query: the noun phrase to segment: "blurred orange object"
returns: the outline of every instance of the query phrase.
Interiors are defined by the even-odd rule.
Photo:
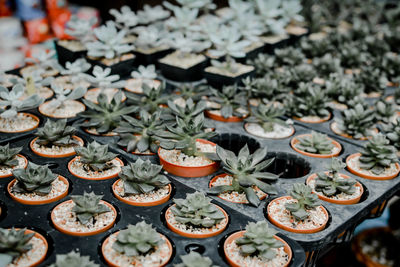
[[[33,44],[42,42],[52,37],[51,33],[50,32],[49,23],[47,18],[41,18],[37,19],[28,21],[25,21],[24,24],[26,31],[27,37],[30,43],[34,43]]]

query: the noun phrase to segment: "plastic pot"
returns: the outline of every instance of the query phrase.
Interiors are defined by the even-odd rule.
[[[73,162],[78,160],[81,158],[79,157],[74,157],[68,164],[68,169],[70,173],[76,177],[83,179],[90,180],[105,180],[114,178],[118,176],[119,174],[119,172],[118,172],[114,174],[108,175],[103,177],[95,178],[88,177],[82,176],[76,173],[72,170],[72,166]],[[121,167],[125,165],[124,164],[123,161],[118,158],[115,158],[120,164]]]
[[[301,150],[296,147],[296,143],[297,144],[300,142],[298,138],[306,137],[307,136],[311,136],[311,134],[302,134],[304,135],[299,135],[295,137],[292,138],[290,143],[292,148],[297,152],[303,155],[304,155],[317,158],[330,158],[335,157],[339,155],[342,149],[342,147],[340,143],[328,137],[332,142],[333,145],[337,148],[338,148],[338,151],[330,154],[319,154],[307,152]]]
[[[34,154],[44,157],[51,158],[60,158],[72,156],[76,154],[76,152],[75,151],[68,153],[53,155],[55,154],[48,154],[35,150],[33,145],[36,141],[39,138],[37,137],[30,142],[30,147]],[[83,139],[75,135],[71,137],[76,140],[77,140],[82,146],[84,143]]]
[[[359,158],[361,155],[361,153],[356,153],[347,157],[346,160],[347,167],[350,172],[356,175],[367,179],[378,180],[388,180],[397,177],[400,171],[400,167],[399,163],[395,163],[397,171],[393,174],[384,175],[378,176],[380,175],[366,174],[364,173],[359,170],[352,167],[351,164],[349,164],[352,159]]]

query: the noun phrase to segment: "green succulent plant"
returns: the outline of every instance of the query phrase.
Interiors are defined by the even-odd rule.
[[[356,83],[353,78],[339,73],[331,73],[325,83],[325,88],[329,97],[333,99],[342,104],[346,104],[357,96],[361,95],[363,92],[362,86]]]
[[[232,151],[227,150],[217,145],[217,155],[223,163],[223,170],[232,177],[232,185],[215,186],[209,189],[209,194],[219,194],[225,192],[230,192],[234,191],[240,193],[245,193],[247,199],[250,204],[257,207],[260,203],[260,200],[254,191],[252,186],[257,186],[262,191],[268,194],[277,194],[276,188],[271,184],[277,181],[278,175],[263,171],[271,165],[276,158],[265,159],[267,155],[267,149],[266,147],[258,149],[251,155],[247,145],[245,145],[239,152],[237,157]]]
[[[247,100],[246,102],[245,92],[239,92],[237,85],[236,84],[231,86],[223,86],[222,91],[212,88],[210,88],[211,95],[209,96],[209,100],[213,102],[217,103],[221,105],[220,111],[222,117],[227,118],[234,116],[241,117],[245,115],[237,111],[240,108],[246,110]],[[215,108],[209,108],[212,110]]]
[[[288,68],[286,68],[284,73],[287,73],[288,80],[287,82],[290,87],[294,89],[301,83],[306,83],[312,81],[313,79],[316,75],[316,71],[312,65],[308,64],[301,64]]]
[[[53,120],[48,119],[42,128],[38,128],[35,134],[38,138],[36,141],[37,144],[48,147],[57,146],[61,147],[70,146],[80,145],[79,141],[73,138],[74,134],[76,133],[76,129],[71,126],[67,126],[67,119]]]
[[[300,42],[300,46],[303,52],[307,58],[312,58],[321,57],[326,54],[334,51],[334,47],[328,38],[324,38],[320,39],[312,40],[309,38],[302,38]]]
[[[8,229],[0,228],[0,262],[6,266],[11,263],[16,259],[33,248],[33,245],[28,242],[34,237],[34,233],[25,234],[27,228],[19,229],[13,229],[15,228]]]
[[[285,246],[282,242],[278,240],[274,237],[277,232],[271,228],[268,227],[268,223],[265,221],[258,221],[257,223],[249,222],[246,226],[246,230],[244,233],[244,235],[236,240],[236,245],[238,245],[240,249],[240,254],[245,257],[250,256],[256,256],[268,261],[274,259],[277,254],[276,249]]]
[[[124,194],[129,196],[130,195],[145,194],[163,187],[171,183],[167,177],[160,173],[162,170],[162,166],[156,164],[152,164],[149,160],[144,161],[139,158],[133,163],[129,163],[129,166],[122,167],[122,171],[119,175],[120,179],[123,180],[124,188]]]
[[[128,99],[128,104],[139,107],[140,110],[145,110],[151,113],[156,112],[160,107],[160,105],[165,105],[170,97],[169,95],[161,95],[165,89],[165,83],[164,83],[157,87],[152,87],[145,83],[142,84],[143,94],[136,94],[127,92],[126,95]]]
[[[191,84],[182,84],[178,89],[176,92],[177,93],[177,97],[180,97],[186,100],[190,99],[190,98],[195,102],[199,102],[202,98],[208,94],[208,86],[205,85],[195,86]]]
[[[162,113],[162,117],[163,121],[169,124],[175,125],[176,123],[176,117],[178,117],[182,119],[187,122],[191,120],[196,116],[200,114],[205,110],[207,105],[205,101],[200,101],[196,103],[190,98],[185,101],[185,105],[183,106],[178,105],[173,102],[172,100],[168,100],[168,108],[163,110]]]
[[[293,188],[289,195],[294,199],[298,201],[294,203],[285,203],[285,207],[297,221],[302,221],[308,218],[309,214],[308,210],[313,209],[320,205],[320,203],[317,195],[312,193],[312,188],[308,186],[303,184],[298,183],[293,185]]]
[[[327,77],[332,73],[342,72],[341,71],[341,62],[339,58],[334,57],[331,53],[328,53],[323,56],[319,58],[314,58],[312,63],[315,69],[318,73],[320,77]]]
[[[305,60],[305,56],[299,48],[295,48],[290,46],[289,47],[281,49],[277,49],[274,51],[276,60],[275,58],[276,65],[280,67],[283,66],[295,66],[301,64]]]
[[[278,101],[282,99],[285,94],[289,92],[289,88],[284,85],[278,75],[274,73],[270,73],[261,78],[257,78],[255,79],[248,77],[242,80],[243,86],[239,88],[246,93],[248,99],[253,98],[260,98],[264,100],[268,100],[268,102],[273,101]]]
[[[6,167],[11,168],[17,166],[18,166],[19,160],[15,157],[22,151],[22,147],[10,148],[9,143],[5,144],[7,145],[1,146],[0,147],[0,166],[2,167]]]
[[[72,251],[67,254],[57,254],[55,263],[51,264],[50,267],[99,267],[100,265],[95,263],[91,261],[89,256],[81,256],[79,252]]]
[[[378,92],[383,92],[385,89],[388,81],[386,76],[385,75],[380,69],[373,66],[364,65],[359,68],[361,69],[360,73],[355,76],[356,82],[363,86],[364,92],[368,94],[371,93]]]
[[[359,42],[347,42],[340,45],[340,58],[342,66],[346,68],[357,68],[359,67],[367,61],[369,57],[369,53],[361,50]]]
[[[149,150],[154,153],[157,153],[158,147],[157,140],[154,134],[159,131],[163,131],[165,127],[161,118],[161,113],[162,112],[158,111],[152,114],[149,113],[145,110],[140,110],[140,119],[136,119],[130,116],[123,116],[124,121],[121,122],[119,126],[115,130],[115,132],[119,133],[120,139],[117,144],[126,148],[129,153],[137,150],[142,153]]]
[[[97,215],[111,211],[110,208],[100,202],[103,196],[101,195],[96,195],[94,192],[88,193],[85,191],[83,195],[76,195],[70,196],[75,205],[72,209],[80,223],[84,225],[88,224]]]
[[[160,234],[153,228],[151,224],[147,224],[144,220],[134,225],[128,225],[127,229],[122,230],[118,233],[116,241],[113,243],[112,248],[116,251],[129,257],[133,257],[143,255],[151,254],[154,250],[165,242],[162,238]]]
[[[80,158],[80,162],[86,165],[89,170],[98,171],[104,171],[113,167],[113,165],[111,161],[117,157],[117,155],[108,151],[108,145],[102,145],[94,141],[87,145],[87,147],[78,147],[74,148],[76,153]]]
[[[306,135],[302,137],[296,137],[299,142],[294,145],[297,149],[298,149],[305,152],[323,155],[331,154],[333,149],[336,147],[333,144],[331,139],[325,134],[320,133],[312,131],[310,135]]]
[[[14,186],[12,189],[13,192],[20,193],[35,193],[39,195],[46,195],[50,193],[52,188],[52,182],[57,179],[58,175],[52,172],[47,165],[38,165],[34,163],[29,162],[26,169],[22,168],[13,170],[12,172],[14,176],[18,182]]]
[[[256,107],[251,108],[251,116],[245,119],[246,122],[259,124],[264,130],[266,132],[270,132],[274,131],[275,125],[278,124],[282,126],[287,127],[288,126],[285,121],[279,118],[285,115],[285,108],[274,107],[274,105],[270,104],[266,105],[261,103]]]
[[[389,141],[384,134],[378,133],[371,138],[360,151],[361,155],[359,159],[360,168],[371,171],[373,174],[378,175],[382,174],[390,165],[399,162],[396,153],[396,148],[388,143]]]
[[[174,267],[218,267],[217,265],[213,265],[212,261],[209,257],[203,256],[195,251],[191,251],[189,254],[180,256],[182,263],[176,264],[174,264]]]
[[[85,99],[82,100],[88,108],[88,110],[78,114],[79,116],[88,120],[79,125],[86,128],[94,127],[99,134],[107,133],[113,130],[118,127],[122,119],[122,116],[137,112],[139,107],[125,104],[122,100],[122,92],[120,91],[115,94],[110,102],[108,101],[108,97],[102,93],[97,97],[98,104],[92,102]]]
[[[205,196],[205,194],[201,192],[196,192],[191,194],[187,194],[185,199],[173,199],[175,205],[170,208],[173,215],[174,215],[176,222],[187,225],[191,225],[195,227],[201,227],[210,228],[216,225],[226,217],[218,207],[211,203],[211,199]]]
[[[356,185],[356,180],[352,178],[344,178],[340,176],[340,171],[342,171],[347,165],[337,158],[332,158],[331,163],[328,168],[328,173],[323,172],[317,173],[317,177],[315,180],[315,191],[321,192],[326,196],[330,197],[335,196],[341,193],[344,193],[348,195],[352,195],[356,190],[355,183]]]
[[[383,131],[386,136],[389,140],[391,145],[395,146],[397,150],[400,150],[400,118],[398,117],[395,122],[390,122],[392,123],[382,125]]]
[[[261,53],[253,60],[248,60],[248,63],[251,65],[255,66],[256,72],[256,76],[258,77],[262,77],[267,74],[270,70],[274,68],[276,63],[275,62],[275,57],[268,54],[265,54]]]
[[[375,117],[377,121],[385,123],[389,123],[395,115],[397,111],[396,105],[390,102],[383,100],[385,99],[381,99],[374,103],[375,113]]]

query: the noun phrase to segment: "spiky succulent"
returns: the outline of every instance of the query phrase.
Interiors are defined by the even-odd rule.
[[[364,90],[364,92],[368,94],[368,93],[381,92],[386,88],[387,83],[387,79],[385,75],[380,69],[373,66],[363,65],[361,69],[360,73],[355,76],[356,81],[363,86]]]
[[[377,121],[385,123],[389,123],[395,115],[397,111],[396,105],[390,102],[383,100],[385,99],[381,99],[374,103],[375,113],[375,117]]]
[[[196,193],[187,194],[185,199],[173,199],[175,205],[170,208],[172,213],[174,216],[176,221],[179,223],[196,227],[201,227],[210,228],[216,225],[224,219],[225,217],[222,211],[215,205],[211,203],[211,199],[205,196],[205,194],[201,192],[194,192]]]
[[[277,194],[276,188],[271,184],[277,181],[278,176],[269,172],[263,171],[267,168],[274,162],[275,158],[264,160],[267,155],[267,147],[257,149],[252,155],[250,152],[247,143],[239,152],[237,156],[231,151],[225,149],[217,145],[217,155],[224,164],[223,168],[232,178],[232,185],[216,186],[209,189],[209,194],[217,194],[225,192],[232,192],[245,193],[248,201],[251,205],[256,206],[260,205],[260,200],[254,191],[253,186],[257,186],[262,191],[269,194]]]
[[[17,154],[21,152],[22,148],[22,147],[9,148],[9,143],[5,144],[7,145],[1,146],[0,147],[0,166],[2,167],[6,167],[11,168],[18,165],[19,162],[17,158],[16,159]]]
[[[47,195],[51,192],[52,188],[52,182],[57,179],[58,175],[52,172],[47,165],[38,165],[34,163],[29,162],[26,169],[22,168],[18,169],[12,171],[14,177],[16,178],[17,182],[12,188],[12,191],[18,193],[34,193],[40,195]]]
[[[356,139],[360,139],[369,136],[371,128],[374,126],[375,121],[374,110],[368,108],[359,103],[357,103],[353,108],[342,111],[342,117],[336,119],[338,129],[342,132],[349,135]]]
[[[362,94],[363,90],[361,86],[355,82],[353,78],[339,73],[332,73],[326,81],[325,86],[328,96],[340,103],[345,104],[349,101]]]
[[[297,201],[293,203],[285,203],[285,207],[297,221],[302,221],[308,218],[309,214],[308,210],[314,209],[321,204],[317,195],[312,193],[312,188],[307,185],[302,184],[298,183],[293,185],[293,188],[289,195]]]
[[[302,137],[296,137],[299,142],[294,145],[297,148],[302,151],[315,154],[320,154],[322,155],[327,154],[331,154],[335,146],[333,144],[331,139],[325,134],[320,133],[312,131],[310,135],[306,135]]]
[[[340,57],[342,65],[347,68],[358,68],[368,60],[369,55],[368,53],[361,50],[359,42],[345,42],[347,43],[343,43],[340,47]]]
[[[67,125],[67,119],[53,120],[48,119],[43,127],[37,129],[35,134],[38,138],[36,141],[37,144],[48,147],[57,146],[62,147],[79,145],[80,143],[75,139],[73,137],[76,132],[75,128]]]
[[[385,170],[393,164],[399,162],[396,153],[396,148],[388,143],[389,141],[384,134],[378,133],[371,138],[365,145],[361,150],[361,155],[359,159],[360,168],[371,171],[373,174],[378,175],[382,174]]]
[[[268,223],[265,221],[258,221],[257,223],[249,222],[246,226],[246,230],[243,236],[235,240],[237,246],[238,245],[240,249],[240,254],[245,257],[250,256],[256,256],[268,261],[273,259],[277,256],[277,251],[276,249],[285,246],[282,242],[278,240],[274,237],[277,232],[271,228],[268,227]]]
[[[340,60],[339,58],[335,58],[332,54],[328,53],[322,57],[318,58],[314,58],[312,63],[315,68],[318,72],[321,77],[326,77],[330,75],[332,73],[340,72],[341,70],[340,64],[341,64]]]
[[[314,67],[312,65],[308,64],[300,64],[298,65],[284,68],[284,72],[281,74],[289,76],[285,79],[287,79],[286,83],[292,88],[296,90],[298,85],[303,82],[304,83],[306,83],[312,81],[316,76],[316,71]]]
[[[100,94],[97,99],[98,100],[98,104],[92,102],[85,99],[82,100],[89,109],[79,114],[79,116],[88,120],[82,123],[81,126],[87,128],[95,128],[97,132],[101,134],[110,132],[120,125],[121,120],[123,115],[128,115],[137,112],[138,107],[132,105],[128,105],[124,102],[122,102],[122,91],[117,92],[109,103],[108,98],[105,94]]]
[[[76,153],[80,158],[80,162],[84,164],[89,170],[98,171],[103,171],[109,169],[113,167],[113,163],[111,161],[116,158],[117,155],[108,151],[108,145],[102,145],[94,141],[87,145],[87,147],[74,147]]]
[[[287,66],[295,66],[301,64],[305,60],[305,56],[299,48],[289,47],[281,49],[276,49],[275,51],[276,63],[278,67]]]
[[[190,84],[182,84],[178,89],[176,92],[178,96],[186,100],[190,98],[195,102],[199,102],[202,98],[208,94],[208,86],[204,85],[194,86],[195,85],[188,83]]]
[[[126,148],[129,153],[137,150],[141,153],[145,152],[149,150],[154,153],[156,153],[158,148],[157,140],[154,135],[158,131],[162,131],[165,127],[160,117],[160,111],[154,112],[152,115],[145,110],[141,110],[140,115],[140,119],[136,119],[132,117],[128,116],[123,116],[124,120],[121,122],[119,127],[115,129],[115,132],[119,133],[120,139],[117,144]]]
[[[260,103],[257,107],[253,107],[251,111],[251,116],[245,119],[246,122],[255,123],[259,124],[264,130],[266,132],[270,132],[274,131],[275,125],[279,124],[280,125],[286,127],[288,126],[285,121],[279,118],[285,115],[285,108],[274,107],[274,105],[272,104],[267,104],[267,105]]]
[[[231,86],[223,86],[222,91],[212,88],[210,88],[211,95],[209,96],[209,100],[218,104],[221,105],[220,110],[222,117],[227,118],[234,116],[243,117],[245,114],[238,112],[239,107],[246,110],[246,101],[245,92],[239,92],[237,85],[236,84]]]
[[[249,77],[242,80],[243,86],[239,89],[245,92],[248,98],[260,98],[264,100],[268,100],[268,102],[273,101],[278,101],[282,99],[285,94],[289,92],[289,88],[284,85],[278,74],[274,73],[270,73],[263,76],[265,77],[253,79]]]
[[[136,94],[127,92],[126,95],[128,99],[128,103],[131,105],[136,106],[140,108],[140,110],[145,110],[151,113],[155,112],[159,109],[160,105],[166,104],[170,96],[168,95],[162,95],[165,88],[165,83],[162,83],[161,86],[156,87],[152,87],[145,83],[142,84],[143,94]]]
[[[203,256],[195,251],[191,251],[189,254],[180,256],[182,263],[176,264],[174,264],[174,267],[218,267],[217,265],[213,265],[212,261],[209,257]]]
[[[155,134],[160,143],[160,146],[165,149],[170,150],[174,149],[181,150],[185,155],[190,156],[201,156],[214,157],[209,153],[204,153],[198,150],[196,144],[198,139],[209,139],[215,136],[217,134],[214,132],[204,132],[204,114],[200,114],[191,120],[186,122],[178,117],[176,117],[177,126],[166,125],[166,131],[157,131]]]
[[[400,118],[398,117],[395,122],[392,122],[388,124],[383,125],[383,131],[389,140],[391,145],[395,146],[398,149],[396,150],[400,150]]]
[[[275,57],[268,54],[266,54],[260,53],[254,60],[250,60],[247,62],[251,65],[255,66],[256,70],[256,73],[257,77],[262,77],[268,73],[269,71],[275,67]]]
[[[145,194],[163,187],[170,183],[169,179],[167,177],[160,173],[162,170],[162,166],[156,164],[152,164],[149,160],[144,161],[139,158],[135,163],[131,163],[127,166],[123,167],[121,172],[119,175],[120,179],[123,180],[124,194],[128,196],[131,195]]]
[[[312,58],[321,57],[327,53],[333,52],[334,51],[334,47],[328,38],[315,39],[306,38],[302,38],[300,42],[300,44],[302,51],[308,58]]]
[[[0,228],[0,262],[6,266],[11,263],[16,259],[33,248],[33,245],[29,243],[34,235],[34,233],[25,234],[26,228],[21,229],[17,229],[13,228],[9,229]]]
[[[73,267],[77,266],[82,267],[99,267],[100,265],[95,263],[91,261],[89,256],[81,256],[79,252],[72,251],[67,254],[57,254],[55,263],[51,264],[50,267]]]
[[[160,234],[153,228],[151,224],[147,224],[144,220],[134,225],[128,225],[126,229],[120,231],[117,236],[116,242],[111,246],[114,250],[129,257],[133,257],[142,255],[146,255],[154,251],[154,250],[165,242],[162,238]]]
[[[110,208],[100,202],[103,196],[101,195],[96,195],[94,192],[88,193],[85,191],[83,195],[74,195],[70,197],[75,205],[72,209],[72,212],[76,214],[76,216],[80,223],[85,225],[94,219],[94,217],[98,215],[103,213],[110,212]]]
[[[352,178],[344,178],[340,176],[340,171],[342,171],[347,165],[337,158],[332,158],[331,163],[328,168],[327,173],[323,172],[317,173],[317,177],[315,180],[315,191],[320,192],[329,197],[337,195],[343,193],[350,195],[354,193],[356,189],[355,184],[356,184],[356,180]]]

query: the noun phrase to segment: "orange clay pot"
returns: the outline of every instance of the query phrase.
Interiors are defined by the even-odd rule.
[[[23,204],[28,205],[40,205],[55,202],[63,198],[68,195],[69,183],[67,179],[59,175],[58,177],[63,183],[67,185],[67,190],[58,196],[55,197],[50,199],[44,200],[28,200],[17,197],[12,191],[12,188],[14,184],[15,184],[17,180],[15,179],[10,182],[7,187],[7,190],[11,198],[16,201]]]
[[[168,184],[169,190],[169,191],[168,195],[156,201],[146,202],[140,202],[127,199],[123,197],[122,197],[118,194],[117,193],[115,188],[118,182],[119,182],[123,183],[124,182],[120,179],[113,183],[112,188],[114,195],[117,199],[127,204],[135,206],[140,206],[144,207],[155,206],[163,204],[169,200],[171,195],[172,189],[172,188],[171,184]]]
[[[58,208],[58,207],[66,202],[72,202],[72,200],[68,200],[66,201],[61,203],[54,207],[51,213],[51,219],[52,223],[57,230],[65,234],[73,236],[90,236],[98,234],[106,231],[112,227],[115,223],[115,221],[117,217],[117,212],[115,208],[110,203],[101,200],[100,203],[105,205],[110,208],[111,212],[114,214],[114,218],[112,222],[100,229],[94,231],[84,232],[76,232],[66,229],[59,225],[55,223],[54,210]]]
[[[360,188],[361,193],[358,197],[351,199],[342,200],[334,199],[327,197],[322,193],[313,190],[314,193],[318,195],[319,199],[323,200],[324,201],[336,204],[347,205],[355,204],[359,202],[364,192],[364,189],[362,185],[358,182],[354,185]],[[314,173],[307,178],[306,182],[307,186],[311,180],[315,180],[317,177],[317,175],[318,174]],[[348,179],[350,178],[349,176],[342,174],[340,174],[339,173],[340,177]],[[325,172],[326,174],[329,172]]]
[[[73,152],[57,155],[46,154],[38,151],[34,149],[33,145],[36,141],[39,138],[37,137],[30,142],[30,147],[33,152],[37,155],[42,156],[40,157],[56,158],[60,158],[72,156],[76,154],[75,150],[74,152]],[[71,137],[76,140],[83,145],[84,143],[84,141],[79,137],[74,135],[74,136]]]
[[[20,154],[17,154],[17,156],[23,158],[23,159],[25,163],[24,164],[24,168],[23,166],[24,170],[27,166],[28,164],[28,161],[26,157]],[[4,175],[0,175],[0,178],[7,178],[13,176],[12,171],[11,173]]]
[[[49,103],[51,101],[46,101],[48,102],[45,102],[40,105],[39,104],[38,110],[42,115],[48,117],[58,119],[70,118],[74,118],[77,117],[77,113],[75,116],[55,116],[51,114],[47,113],[46,114],[43,110],[43,106]],[[74,100],[70,100],[68,101],[72,101],[82,106],[83,107],[83,111],[82,112],[86,110],[86,106],[82,103],[78,101]]]
[[[339,155],[342,149],[342,147],[340,143],[328,137],[332,142],[332,143],[335,147],[339,148],[339,151],[329,154],[319,154],[307,152],[301,150],[296,147],[295,145],[301,141],[298,140],[299,136],[300,138],[308,136],[311,136],[311,134],[303,134],[292,138],[290,143],[292,148],[297,152],[303,155],[310,156],[308,157],[323,158],[330,158],[335,157]]]
[[[7,133],[21,133],[30,131],[35,129],[39,126],[40,120],[37,116],[34,115],[29,113],[21,112],[21,113],[26,115],[27,116],[31,117],[33,119],[37,122],[36,125],[30,128],[24,130],[16,131],[0,131],[0,132]]]
[[[330,116],[323,118],[318,119],[320,120],[314,121],[309,121],[303,118],[295,117],[293,117],[293,119],[306,123],[315,124],[322,123],[330,120],[332,116],[332,114],[328,115]]]
[[[87,95],[91,92],[96,92],[100,90],[100,88],[91,88],[93,89],[89,89],[86,93],[83,98],[89,101],[91,100],[89,100]],[[127,98],[125,94],[123,94],[122,97],[121,102],[125,102]],[[98,104],[97,98],[96,96],[96,100],[93,101],[93,103]],[[112,89],[113,88],[109,88],[108,90]],[[118,88],[116,91],[117,94],[118,90]]]
[[[345,133],[341,133],[337,131],[332,127],[334,123],[335,125],[336,123],[337,122],[332,122],[330,126],[331,131],[336,134],[346,138],[353,139],[354,139],[352,136],[349,135]],[[368,137],[363,137],[359,139],[355,139],[355,140],[367,140],[370,138]],[[378,133],[378,129],[374,128],[373,131],[377,133]]]
[[[225,240],[224,245],[224,255],[230,266],[235,267],[241,267],[243,266],[238,263],[237,263],[232,259],[227,256],[228,254],[228,245],[234,242],[245,234],[246,230],[241,230],[243,231],[239,231],[232,234]],[[288,262],[282,267],[284,267],[288,266],[291,262],[292,256],[292,251],[289,245],[281,238],[275,235],[274,238],[284,244],[284,250],[288,255]]]
[[[207,110],[204,111],[206,116],[207,117],[213,120],[224,122],[241,122],[248,116],[246,115],[242,117],[233,116],[228,118],[224,118],[223,116],[214,114]]]
[[[206,176],[211,174],[217,171],[219,167],[219,163],[217,162],[213,162],[207,165],[203,166],[182,166],[166,161],[160,154],[161,146],[158,150],[158,155],[160,160],[160,164],[162,165],[164,170],[171,174],[182,177],[187,177],[189,178]],[[195,140],[204,144],[209,144],[215,146],[216,144],[206,140],[202,139]]]
[[[288,196],[284,196],[273,199],[269,204],[268,203],[267,210],[268,220],[276,226],[280,228],[281,229],[291,232],[304,234],[308,234],[315,233],[321,231],[325,228],[327,223],[329,219],[329,215],[326,209],[322,206],[321,205],[322,209],[326,216],[326,220],[323,225],[313,229],[307,229],[299,230],[294,228],[288,227],[275,220],[271,215],[270,217],[270,207],[271,203],[284,199],[292,199],[292,197]]]
[[[221,233],[225,230],[229,222],[229,217],[227,213],[220,207],[214,204],[216,206],[222,211],[227,221],[227,223],[224,227],[219,230],[215,232],[199,233],[201,234],[193,233],[188,233],[184,232],[179,229],[174,227],[173,224],[170,223],[168,218],[172,215],[171,207],[175,206],[177,204],[175,204],[166,210],[165,214],[165,218],[167,226],[171,231],[185,237],[190,238],[207,238],[219,235]]]
[[[160,267],[163,266],[165,266],[170,260],[174,251],[171,243],[164,235],[160,234],[162,238],[167,244],[169,248],[169,252],[167,256],[165,257],[163,257],[163,261],[160,265]],[[121,266],[114,264],[111,260],[106,257],[105,248],[108,243],[110,239],[110,236],[106,238],[102,245],[101,249],[103,257],[106,262],[108,266],[115,267],[121,267]],[[120,231],[113,233],[118,235]]]
[[[230,175],[225,173],[224,173],[219,175],[218,175],[212,178],[209,183],[209,188],[211,188],[213,183],[219,178],[224,177]],[[223,198],[222,198],[218,195],[219,198],[225,201],[226,201],[239,204],[249,204],[246,202],[236,202],[227,200]],[[260,200],[264,200],[268,195],[266,194],[260,198]]]
[[[35,237],[42,240],[45,246],[45,251],[46,251],[42,256],[42,257],[35,262],[31,262],[29,266],[32,267],[38,266],[43,262],[46,257],[48,250],[48,243],[45,237],[39,233],[35,231],[28,229],[26,229],[24,233],[25,234],[29,234],[34,233],[34,237]],[[15,228],[19,230],[22,228]]]
[[[349,164],[350,160],[356,157],[360,157],[361,155],[361,153],[356,153],[351,155],[346,158],[347,169],[352,173],[363,178],[375,180],[388,180],[397,177],[400,171],[400,167],[399,163],[395,163],[397,170],[395,174],[384,176],[378,176],[370,175],[362,173],[357,170],[352,168]]]
[[[114,174],[98,178],[93,178],[81,176],[73,172],[71,167],[74,161],[79,160],[80,157],[74,157],[68,164],[68,169],[70,173],[76,177],[83,179],[90,180],[102,180],[111,179],[117,177],[119,174],[119,172]],[[121,166],[120,164],[121,167],[125,165],[124,164],[123,161],[118,158],[115,159],[120,162]]]
[[[250,131],[249,132],[247,128],[249,124],[250,123],[245,123],[244,126],[244,130],[245,128],[246,132],[254,136],[255,136],[266,139],[285,139],[291,136],[295,133],[295,129],[292,125],[288,125],[288,127],[290,127],[292,131],[291,131],[290,135],[282,137],[276,137],[274,138],[270,137],[266,138],[268,137],[263,137],[263,136],[252,133]]]

